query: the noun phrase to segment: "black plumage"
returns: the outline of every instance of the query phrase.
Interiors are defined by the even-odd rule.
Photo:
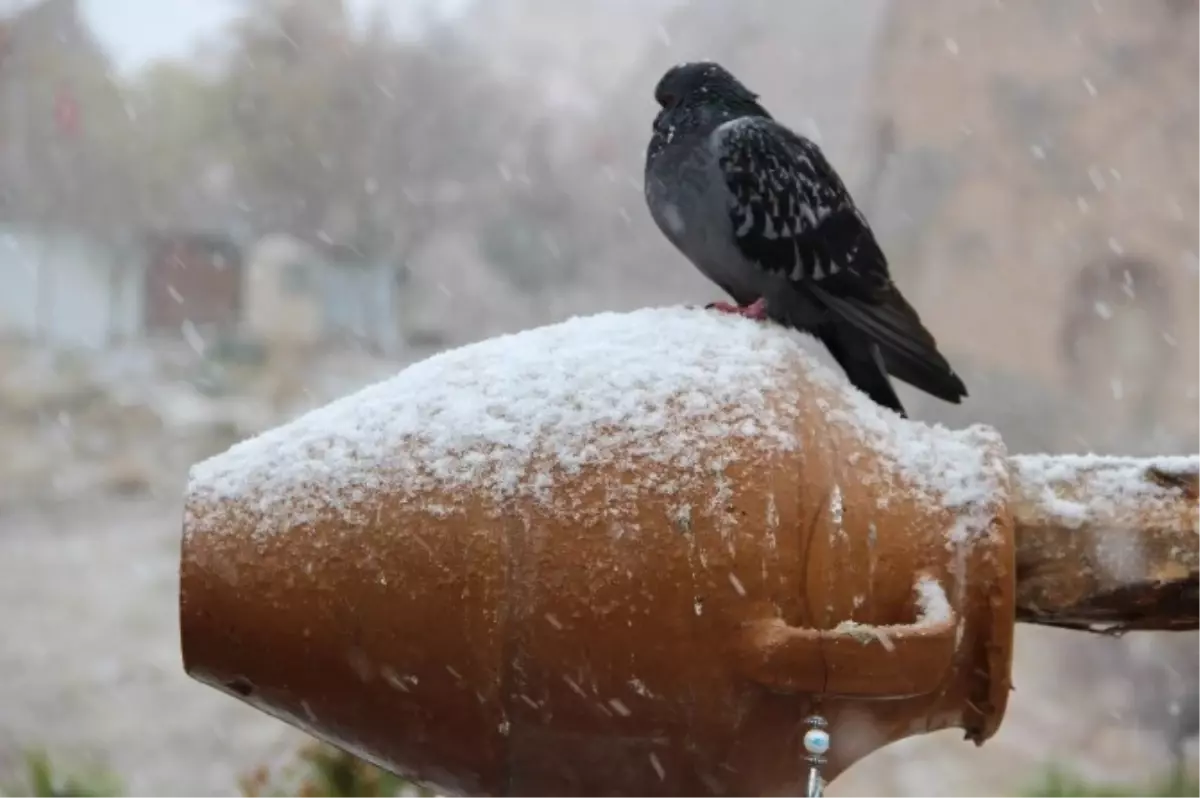
[[[761,310],[772,320],[813,334],[824,343],[852,383],[879,404],[905,415],[887,374],[946,401],[958,404],[968,392],[940,351],[934,339],[892,281],[886,257],[839,176],[816,144],[775,121],[750,91],[718,64],[695,62],[670,69],[656,87],[655,96],[661,107],[647,154],[646,195],[652,216],[669,239],[706,275],[730,294],[748,316]]]

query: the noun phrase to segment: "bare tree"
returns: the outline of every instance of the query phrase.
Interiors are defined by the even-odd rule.
[[[419,41],[396,41],[378,24],[363,38],[352,37],[340,15],[315,16],[304,11],[308,4],[257,1],[238,27],[232,61],[225,87],[235,129],[237,170],[259,226],[286,230],[308,239],[316,237],[366,258],[404,259],[445,214],[467,214],[501,185],[494,163],[517,108],[448,30],[434,31]]]

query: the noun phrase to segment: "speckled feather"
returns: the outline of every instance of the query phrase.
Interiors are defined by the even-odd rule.
[[[736,243],[747,259],[765,270],[782,272],[792,281],[828,281],[828,289],[842,295],[873,299],[877,293],[890,290],[887,262],[841,180],[816,144],[767,117],[742,117],[721,126],[712,134],[719,164],[730,196],[730,214]]]

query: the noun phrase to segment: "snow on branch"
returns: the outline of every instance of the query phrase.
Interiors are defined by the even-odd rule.
[[[1011,457],[1012,510],[1016,527],[1018,621],[1114,634],[1139,629],[1196,629],[1198,624],[1198,484],[1200,460],[1197,456],[1149,458],[1035,455]]]

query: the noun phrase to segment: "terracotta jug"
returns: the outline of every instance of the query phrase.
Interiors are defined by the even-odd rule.
[[[385,381],[244,442],[193,469],[188,490],[182,552],[181,617],[184,664],[192,676],[404,776],[473,794],[796,794],[805,791],[807,716],[823,716],[832,742],[822,774],[827,779],[891,740],[953,726],[982,743],[999,725],[1009,689],[1014,616],[1013,542],[1004,447],[997,435],[982,426],[959,432],[908,422],[879,409],[809,354],[805,338],[770,325],[698,310],[670,308],[580,318],[436,355]]]

